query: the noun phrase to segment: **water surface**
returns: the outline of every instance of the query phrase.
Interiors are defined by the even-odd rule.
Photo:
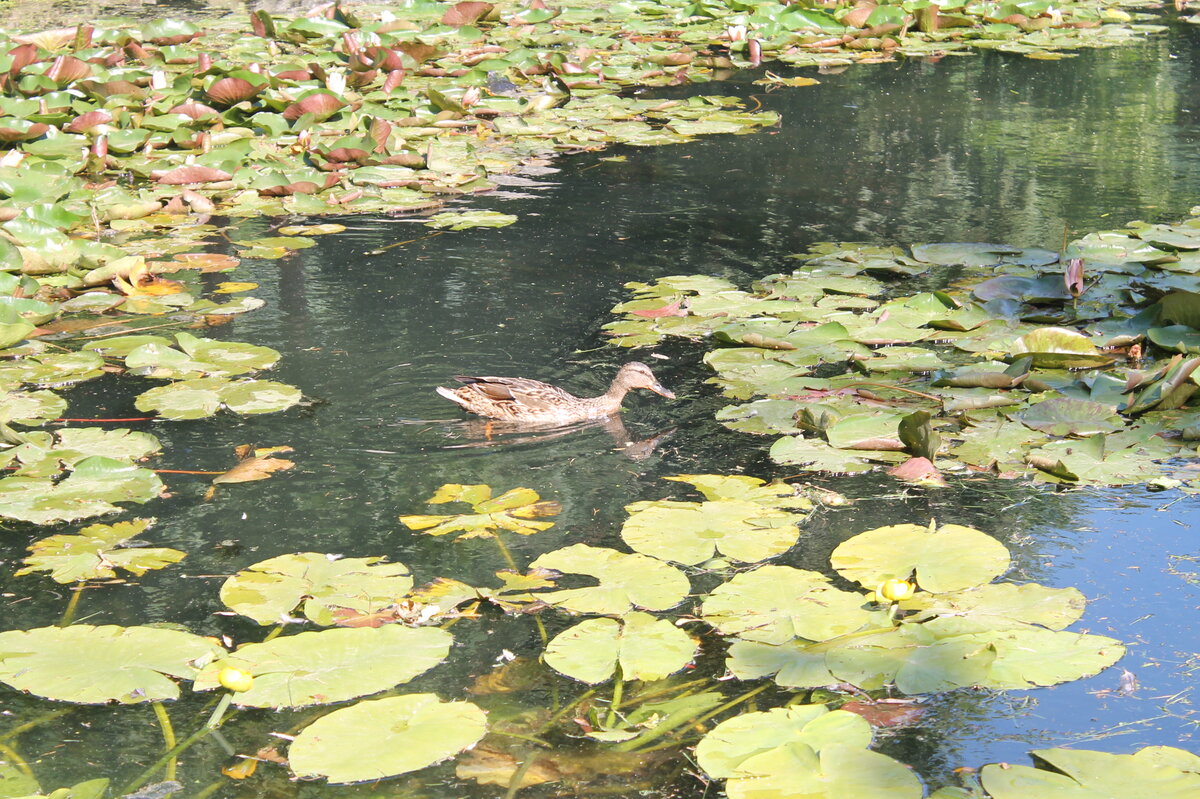
[[[721,404],[693,347],[674,345],[636,354],[605,348],[599,329],[629,282],[697,272],[742,282],[790,268],[788,256],[826,239],[900,244],[981,240],[1058,249],[1064,238],[1138,219],[1170,221],[1200,201],[1200,26],[1177,26],[1171,34],[1132,48],[1081,52],[1077,58],[1048,63],[995,54],[858,67],[820,77],[819,87],[765,91],[750,74],[688,90],[737,95],[783,115],[779,129],[655,149],[622,148],[559,160],[468,203],[521,216],[511,228],[432,235],[412,217],[346,218],[349,230],[278,262],[246,262],[236,279],[257,281],[268,306],[212,333],[283,351],[277,378],[301,387],[312,404],[270,417],[146,425],[167,445],[159,468],[227,469],[235,444],[292,445],[298,468],[269,481],[223,488],[206,503],[204,477],[167,476],[173,496],[143,509],[160,518],[149,539],[189,551],[184,563],[125,586],[87,592],[81,612],[89,623],[179,622],[193,630],[257,641],[263,633],[250,623],[218,616],[217,588],[225,575],[268,557],[297,550],[386,557],[409,564],[420,583],[439,575],[483,583],[503,564],[488,541],[455,542],[413,534],[396,517],[430,510],[423,501],[443,482],[531,487],[565,505],[554,530],[511,544],[519,563],[570,542],[615,546],[624,503],[683,494],[662,476],[692,472],[743,472],[764,478],[789,476],[766,459],[763,440],[725,431],[710,419]],[[1121,665],[1088,681],[1025,693],[958,692],[934,698],[921,726],[886,737],[881,747],[939,786],[954,768],[1001,760],[1023,762],[1029,748],[1076,744],[1125,753],[1147,744],[1195,746],[1198,590],[1194,558],[1200,507],[1193,498],[1135,490],[1056,492],[1016,483],[977,479],[941,492],[910,488],[880,477],[813,477],[810,481],[868,500],[815,516],[786,563],[823,570],[836,543],[876,525],[934,519],[980,527],[1006,543],[1014,554],[1013,579],[1079,587],[1093,601],[1078,629],[1114,636],[1131,644]],[[543,440],[492,439],[432,390],[456,374],[515,374],[546,379],[583,394],[600,392],[621,362],[637,355],[681,398],[673,403],[642,393],[627,401],[624,439],[598,426]],[[128,779],[157,756],[156,730],[146,710],[79,709],[22,741],[27,754],[42,745],[38,774],[48,788],[103,774]],[[453,659],[415,684],[457,698],[467,677],[488,671],[503,650],[536,655],[532,626],[521,620],[457,625]],[[7,581],[7,627],[54,623],[64,600],[41,577]],[[72,415],[129,416],[142,380],[112,381],[71,391]],[[401,783],[414,796],[500,795],[496,788],[452,784],[448,767]],[[261,713],[229,733],[234,746],[251,751],[290,717]],[[181,771],[190,790],[212,779],[196,763],[225,760],[215,742],[197,747]],[[270,790],[334,796],[370,790],[278,782]],[[241,222],[235,238],[251,238],[293,220],[255,219]],[[1121,667],[1135,673],[1141,686],[1132,697],[1115,694]],[[670,790],[677,796],[705,796],[703,784],[681,775]],[[621,444],[666,434],[656,448],[632,458]],[[28,538],[8,536],[2,554],[11,570]],[[17,710],[45,706],[10,694],[4,699]]]

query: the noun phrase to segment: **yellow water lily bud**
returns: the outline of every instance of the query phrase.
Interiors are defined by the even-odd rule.
[[[915,584],[905,580],[893,578],[885,581],[879,585],[876,590],[876,594],[888,601],[896,602],[908,599],[914,595],[916,588]]]
[[[218,682],[225,688],[234,692],[244,692],[250,690],[253,684],[254,678],[252,674],[246,670],[234,667],[225,667],[218,673]]]

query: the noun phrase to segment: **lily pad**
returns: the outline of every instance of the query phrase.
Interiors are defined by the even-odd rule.
[[[660,680],[685,667],[698,652],[698,643],[668,620],[659,620],[648,614],[635,611],[624,615],[618,620],[606,618],[588,619],[562,632],[548,643],[544,656],[546,664],[557,671],[585,683],[596,684],[611,678],[619,665],[621,678],[628,680]]]
[[[613,615],[621,615],[636,607],[648,610],[665,610],[678,604],[690,591],[690,582],[684,573],[663,562],[641,554],[626,554],[615,550],[576,544],[540,556],[530,565],[530,569],[546,569],[564,573],[587,575],[598,579],[598,585],[534,593],[536,598],[571,612]]]
[[[1102,796],[1119,796],[1123,799],[1189,799],[1200,792],[1200,763],[1196,763],[1196,755],[1175,749],[1194,764],[1188,771],[1162,761],[1147,749],[1132,755],[1121,755],[1089,750],[1048,749],[1034,751],[1033,756],[1050,768],[1037,768],[1016,764],[990,764],[982,768],[981,777],[982,785],[994,799],[1023,799],[1034,795],[1064,799],[1090,799]]]
[[[988,583],[1008,569],[1010,560],[1007,548],[994,538],[978,530],[958,525],[944,525],[940,528],[902,524],[877,528],[857,535],[841,543],[831,555],[831,565],[843,577],[872,589],[886,579],[907,579],[915,573],[917,582],[923,589],[937,593],[960,590]]]
[[[289,767],[299,779],[324,777],[334,784],[374,781],[418,770],[442,761],[477,743],[487,731],[486,715],[476,706],[468,702],[443,702],[435,694],[411,694],[362,702],[322,717],[304,729],[295,739],[288,752]]]
[[[744,476],[684,475],[672,479],[689,482],[700,487],[709,498],[706,502],[682,502],[666,500],[637,502],[625,507],[630,514],[622,529],[622,537],[635,551],[661,559],[692,565],[705,561],[718,552],[735,560],[757,562],[783,553],[795,544],[799,537],[798,516],[787,511],[812,507],[808,500],[797,496],[789,484],[764,485],[764,481]]]
[[[837,589],[820,573],[786,566],[766,565],[752,571],[740,574],[714,590],[704,601],[700,615],[723,635],[736,635],[744,639],[778,644],[797,638],[820,641],[856,631],[879,617],[866,609],[863,595]]]
[[[31,554],[24,559],[25,566],[15,573],[15,577],[44,570],[55,582],[62,583],[115,578],[117,568],[138,575],[181,561],[187,554],[176,549],[143,546],[127,547],[122,546],[145,531],[154,519],[136,519],[112,525],[95,524],[85,528],[77,534],[60,534],[36,541],[28,547]]]
[[[433,627],[410,628],[396,623],[379,627],[339,628],[305,632],[245,646],[205,666],[196,677],[194,687],[197,692],[219,687],[218,675],[223,668],[234,667],[249,672],[254,678],[251,688],[235,695],[235,701],[242,706],[284,708],[334,703],[379,692],[407,682],[445,660],[453,640],[449,632]]]
[[[368,614],[392,603],[412,589],[413,582],[409,569],[401,563],[388,563],[382,558],[336,558],[312,552],[284,555],[262,561],[239,572],[225,581],[220,590],[221,600],[231,609],[264,625],[274,624],[297,610],[313,622],[326,626],[334,624],[333,613],[341,608]]]
[[[0,632],[0,680],[17,689],[58,701],[91,704],[114,702],[129,704],[178,698],[180,688],[171,678],[193,679],[198,673],[200,664],[224,654],[224,650],[203,637],[165,628],[73,625],[66,627],[50,627]]]

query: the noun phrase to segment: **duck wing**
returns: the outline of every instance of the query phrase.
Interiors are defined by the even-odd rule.
[[[510,402],[530,409],[547,410],[562,407],[563,403],[577,402],[578,398],[563,390],[545,383],[531,379],[487,376],[455,376],[455,380],[464,383],[468,388],[478,392],[488,399],[497,402]]]

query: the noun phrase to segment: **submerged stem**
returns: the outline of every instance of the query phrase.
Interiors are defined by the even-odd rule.
[[[616,724],[618,707],[620,706],[624,689],[624,682],[623,675],[619,662],[615,669],[613,693],[605,726],[610,729]]]
[[[597,690],[596,688],[590,688],[575,699],[565,705],[553,714],[550,717],[536,732],[541,733],[548,729],[572,709],[595,694]]]
[[[82,583],[72,588],[72,594],[66,607],[59,621],[57,626],[62,627],[68,626],[72,623],[76,613],[84,587]]]
[[[14,767],[27,777],[33,779],[34,775],[32,769],[21,755],[14,749],[5,744],[0,743],[0,755],[3,755],[8,764]]]
[[[498,532],[493,532],[491,536],[496,543],[502,556],[511,569],[515,571],[520,571],[510,551],[501,538]]]
[[[17,737],[24,732],[72,712],[74,708],[60,708],[40,715],[1,734],[0,735],[0,744]]]
[[[151,703],[163,735],[165,752],[170,753],[177,743],[175,734],[171,720],[162,702],[156,700]],[[166,761],[164,780],[174,780],[176,776],[177,762],[173,756]]]

